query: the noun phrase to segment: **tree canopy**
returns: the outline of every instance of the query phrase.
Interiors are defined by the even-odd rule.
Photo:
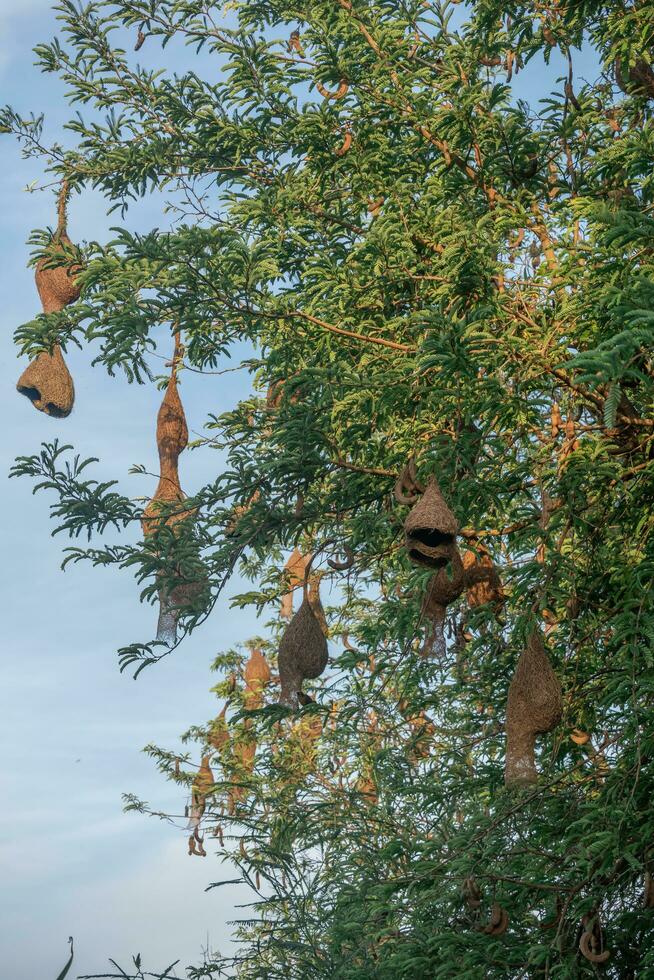
[[[158,430],[162,480],[150,510],[93,476],[93,461],[78,459],[62,438],[17,461],[14,471],[54,493],[53,517],[74,540],[65,560],[119,565],[135,573],[146,599],[161,602],[159,639],[121,649],[121,668],[137,672],[174,652],[205,621],[236,568],[253,586],[232,600],[262,615],[260,633],[218,656],[216,692],[225,709],[212,721],[197,719],[185,737],[195,747],[181,759],[163,747],[148,747],[160,768],[189,798],[191,852],[225,853],[254,890],[251,915],[236,926],[242,943],[235,958],[198,967],[191,976],[357,980],[512,977],[654,976],[653,645],[654,232],[653,203],[654,5],[638,0],[552,0],[543,3],[349,0],[215,2],[203,0],[58,0],[62,36],[36,48],[40,69],[63,78],[73,109],[66,145],[44,143],[42,119],[6,107],[0,121],[64,188],[59,201],[98,187],[120,217],[138,197],[164,191],[178,214],[170,229],[116,230],[112,240],[78,245],[47,229],[32,235],[40,271],[67,268],[81,294],[17,329],[16,344],[33,358],[88,343],[99,367],[150,384],[154,348],[175,351]],[[216,371],[244,342],[251,387],[229,413],[210,417],[196,450],[226,449],[228,466],[191,498],[183,495],[183,396],[196,371]],[[169,41],[216,56],[213,73],[168,74],[164,52]],[[538,103],[521,98],[521,72],[533,60],[565,66]],[[102,533],[143,521],[141,544],[102,544]],[[574,56],[583,45],[597,53],[597,79],[577,77]],[[161,46],[161,71],[142,68],[135,48]],[[327,637],[329,664],[322,673],[308,663]],[[279,695],[290,662],[305,678]]]

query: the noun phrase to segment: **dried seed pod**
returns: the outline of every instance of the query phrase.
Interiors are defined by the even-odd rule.
[[[480,908],[482,895],[481,891],[474,877],[470,876],[463,880],[462,891],[462,897],[471,911],[475,911]]]
[[[432,477],[419,501],[415,505],[407,517],[404,525],[406,546],[410,560],[416,564],[433,568],[442,568],[451,560],[452,550],[458,531],[458,525],[454,515],[444,500],[436,479]]]
[[[550,731],[559,723],[562,713],[562,699],[561,686],[548,658],[540,633],[535,630],[530,635],[526,650],[520,656],[508,693],[506,724],[507,745],[506,749],[505,782],[507,786],[533,783],[538,779],[535,764],[535,735]]]
[[[603,949],[603,937],[601,925],[598,915],[583,916],[582,922],[583,930],[579,942],[579,949],[583,956],[589,961],[593,963],[602,963],[607,961],[611,954],[609,949]]]
[[[302,684],[305,679],[316,679],[324,670],[328,661],[328,651],[326,639],[306,594],[298,611],[292,618],[283,635],[279,646],[278,665],[281,687],[280,703],[296,708],[302,691]]]
[[[59,418],[67,417],[72,410],[74,402],[74,390],[73,381],[59,346],[54,346],[52,353],[43,352],[31,361],[19,379],[16,386],[18,392],[28,397],[36,409],[52,417]]]
[[[188,829],[196,830],[199,825],[205,810],[206,800],[206,796],[212,788],[214,784],[213,774],[209,764],[209,756],[205,755],[202,759],[198,772],[192,786],[190,817],[188,825]]]
[[[498,936],[506,932],[509,922],[509,917],[507,912],[497,903],[493,903],[490,914],[488,923],[483,929],[484,933],[491,936]]]
[[[489,603],[494,604],[497,612],[503,606],[505,598],[500,577],[488,552],[482,549],[479,554],[469,550],[464,553],[462,561],[465,576],[466,598],[471,609]]]
[[[349,85],[345,80],[341,80],[337,89],[333,92],[329,91],[321,82],[316,82],[316,88],[323,98],[329,100],[337,100],[343,98],[349,89]]]
[[[341,157],[345,155],[351,147],[353,139],[351,130],[348,126],[345,131],[344,138],[342,143],[334,152],[337,157]]]

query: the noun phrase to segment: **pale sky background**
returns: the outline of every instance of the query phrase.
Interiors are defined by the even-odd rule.
[[[67,420],[53,420],[36,411],[14,389],[23,366],[12,343],[13,330],[40,309],[25,242],[32,228],[55,223],[51,193],[25,194],[24,187],[43,173],[40,163],[23,161],[12,137],[0,137],[0,279],[4,296],[0,311],[0,415],[5,423],[0,452],[0,493],[3,611],[0,670],[0,976],[9,980],[53,980],[67,959],[67,936],[75,936],[76,958],[71,975],[105,972],[109,955],[125,966],[138,951],[149,969],[161,969],[178,957],[183,965],[201,961],[203,947],[227,951],[230,920],[241,914],[234,906],[248,895],[238,888],[203,891],[210,881],[233,876],[211,854],[203,860],[186,856],[186,834],[156,820],[122,812],[121,793],[131,790],[157,808],[181,812],[180,791],[166,782],[140,750],[148,741],[174,749],[179,733],[217,713],[209,665],[218,652],[260,630],[251,613],[230,610],[225,597],[212,616],[174,656],[145,671],[136,682],[118,671],[115,649],[132,641],[152,639],[156,609],[139,604],[137,585],[129,573],[78,565],[59,571],[64,537],[51,538],[47,494],[32,496],[30,481],[5,479],[16,455],[36,452],[44,439],[70,442],[81,455],[101,457],[92,475],[120,479],[120,489],[132,497],[153,492],[153,480],[127,474],[134,462],[156,470],[155,419],[161,396],[153,386],[128,385],[121,374],[111,380],[102,368],[91,369],[89,351],[66,354],[76,384],[76,409]],[[0,104],[9,103],[23,113],[46,111],[45,139],[61,139],[61,123],[70,116],[57,79],[37,73],[31,49],[57,31],[49,0],[0,0]],[[246,374],[202,378],[186,374],[181,391],[191,431],[199,432],[208,413],[221,413],[249,391]],[[87,191],[70,202],[69,231],[73,240],[109,238],[108,227],[122,223],[117,213],[107,218],[101,196]],[[221,458],[214,452],[184,454],[180,462],[182,485],[190,493],[214,476]],[[167,226],[160,198],[137,202],[123,223],[131,229]],[[137,55],[142,64],[179,68],[187,59],[171,45],[163,52],[149,41]],[[531,99],[543,90],[543,64],[534,62],[519,77],[519,96]],[[595,75],[592,57],[576,57],[576,72]],[[210,66],[204,55],[193,67]]]

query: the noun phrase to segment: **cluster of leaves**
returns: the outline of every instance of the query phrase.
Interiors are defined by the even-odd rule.
[[[654,42],[654,7],[636,0],[524,3],[356,0],[253,0],[221,6],[206,0],[59,0],[63,38],[37,48],[42,69],[62,77],[72,100],[94,109],[94,120],[73,119],[74,148],[44,147],[41,123],[5,109],[0,121],[33,154],[49,153],[54,171],[78,190],[98,186],[118,210],[156,189],[169,191],[180,217],[173,230],[128,234],[85,248],[82,299],[54,318],[42,316],[17,331],[19,345],[32,352],[53,343],[97,343],[97,362],[141,380],[157,328],[175,323],[183,334],[187,367],[208,371],[245,340],[255,394],[207,424],[206,448],[225,447],[230,464],[190,502],[214,598],[237,566],[256,584],[235,602],[271,612],[263,647],[272,661],[283,626],[277,616],[284,553],[299,542],[326,557],[332,549],[351,550],[355,565],[345,573],[322,567],[333,660],[299,718],[273,704],[248,713],[228,677],[243,665],[238,651],[219,657],[219,695],[231,697],[230,740],[257,738],[256,766],[235,773],[232,756],[215,752],[216,781],[205,819],[256,893],[252,918],[239,924],[240,955],[191,970],[192,977],[307,978],[583,977],[597,971],[577,950],[583,916],[599,916],[610,955],[604,974],[627,979],[654,971],[654,912],[643,904],[642,888],[653,862],[654,638],[653,394],[654,202],[652,93],[632,80],[631,68],[648,69]],[[448,649],[438,661],[421,657],[426,572],[410,567],[402,543],[405,509],[391,498],[393,483],[411,455],[422,480],[436,474],[468,542],[485,544],[502,576],[507,603],[499,620],[490,607],[450,609]],[[565,692],[562,724],[539,743],[540,783],[520,793],[503,788],[503,721],[508,685],[527,634],[535,625],[547,626],[549,653]],[[20,461],[18,469],[59,492],[54,514],[71,535],[126,523],[139,513],[108,486],[82,479],[79,462],[63,466],[57,446]],[[181,41],[212,64],[209,81],[192,70],[173,77],[143,68],[113,40],[117,25],[150,47]],[[130,565],[153,583],[161,570],[161,548],[75,548],[73,559]],[[521,98],[521,69],[541,59],[564,66],[548,97],[536,106]],[[597,56],[598,81],[581,83],[574,75],[574,48],[584,42]],[[509,928],[497,937],[481,929],[494,901],[509,913]],[[183,786],[194,778],[163,750],[150,749],[164,771]],[[122,654],[136,669],[160,656],[153,644],[135,644]],[[468,908],[461,889],[473,876],[482,895],[480,908]],[[201,725],[188,734],[204,746],[211,730]]]

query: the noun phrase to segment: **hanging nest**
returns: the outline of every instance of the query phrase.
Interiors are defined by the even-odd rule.
[[[229,730],[227,725],[226,716],[227,703],[225,703],[219,714],[211,723],[208,736],[209,744],[221,753],[229,745],[230,739]]]
[[[205,810],[206,802],[206,796],[210,792],[214,785],[213,774],[209,764],[209,756],[205,755],[202,759],[199,769],[192,786],[191,795],[191,805],[189,822],[187,828],[194,831],[198,828]]]
[[[465,577],[466,596],[469,607],[474,608],[487,604],[493,604],[496,612],[500,611],[504,604],[505,598],[500,577],[488,552],[484,549],[478,554],[470,550],[464,552],[462,560]]]
[[[146,536],[159,530],[162,522],[160,516],[161,511],[185,500],[185,495],[181,488],[178,469],[178,458],[188,442],[188,430],[184,411],[178,391],[175,362],[158,414],[156,435],[160,464],[160,480],[154,495],[144,512],[142,523],[143,532]],[[190,516],[193,512],[179,508],[175,513],[169,514],[164,518],[163,522],[168,528]],[[179,347],[176,341],[176,358]]]
[[[328,649],[325,637],[306,594],[298,611],[292,618],[285,631],[280,642],[278,657],[278,665],[281,687],[280,703],[296,709],[303,695],[302,686],[304,680],[316,678],[322,674],[328,662]]]
[[[295,547],[284,567],[285,578],[290,589],[282,596],[280,614],[284,618],[290,619],[293,614],[293,593],[296,588],[304,584],[306,567],[310,560],[310,555],[303,555],[297,547]]]
[[[328,636],[328,627],[325,614],[320,595],[320,584],[322,577],[322,573],[317,573],[310,576],[308,584],[308,599],[312,609],[325,636]]]
[[[231,776],[232,782],[227,795],[228,811],[232,816],[235,812],[237,803],[245,802],[248,795],[248,788],[245,782],[253,771],[256,754],[257,745],[255,736],[246,724],[243,734],[234,742],[232,750]]]
[[[271,673],[270,668],[261,650],[253,648],[244,670],[245,689],[244,696],[245,705],[248,710],[260,709],[263,705],[263,689],[271,681]]]
[[[60,255],[50,255],[39,260],[34,274],[44,313],[59,312],[79,298],[80,289],[75,276],[81,270],[79,265],[70,266],[62,251],[74,247],[66,232],[66,207],[68,196],[68,182],[63,181],[58,200],[58,225],[51,242],[56,252],[60,251]],[[36,409],[56,418],[66,418],[72,410],[74,402],[74,385],[60,348],[57,344],[50,353],[43,352],[32,360],[17,382],[17,391],[29,398]],[[59,257],[63,260],[60,265],[53,264],[54,259]],[[56,245],[64,246],[62,250],[57,250]]]
[[[18,392],[28,397],[36,409],[54,418],[65,418],[71,413],[74,403],[74,390],[73,381],[59,346],[54,346],[52,354],[43,352],[31,361],[19,379],[16,386]]]
[[[520,656],[508,693],[506,723],[507,744],[506,749],[505,782],[507,786],[533,783],[537,781],[537,772],[535,764],[535,741],[536,735],[551,731],[560,721],[562,713],[562,698],[561,685],[549,661],[540,633],[535,630],[530,635],[526,650]]]
[[[651,66],[642,58],[637,58],[632,66],[624,66],[620,58],[615,60],[615,75],[618,86],[625,94],[636,94],[654,100],[654,72]]]
[[[465,588],[466,582],[464,572],[464,568],[458,548],[455,544],[449,547],[449,562],[438,570],[430,579],[423,603],[422,611],[424,615],[434,622],[444,622],[446,615],[447,607],[461,596]]]
[[[438,569],[444,567],[452,559],[452,548],[455,543],[458,527],[456,519],[443,497],[436,479],[432,477],[424,492],[407,517],[404,525],[406,546],[410,560],[418,565]]]
[[[76,277],[82,268],[77,264],[71,264],[64,253],[75,248],[67,233],[67,219],[66,215],[69,192],[68,182],[64,179],[58,197],[58,226],[51,240],[52,254],[40,259],[36,267],[35,280],[43,308],[45,313],[59,312],[79,298],[81,290]],[[61,259],[61,263],[55,264],[57,259]]]
[[[460,554],[456,544],[451,544],[449,551],[450,559],[448,564],[440,569],[431,577],[422,605],[422,615],[427,621],[428,627],[421,653],[422,657],[443,657],[446,652],[444,629],[448,606],[460,597],[465,587],[465,576]]]
[[[156,435],[160,466],[160,478],[154,496],[145,509],[141,521],[143,532],[146,537],[160,532],[163,526],[169,528],[173,534],[179,533],[181,522],[193,519],[194,511],[180,506],[186,498],[180,484],[177,459],[188,443],[188,430],[184,411],[179,394],[177,380],[177,366],[182,354],[179,335],[176,334],[174,355],[171,374],[158,414]],[[174,582],[170,586],[162,584],[159,590],[160,610],[157,629],[157,640],[172,645],[177,641],[177,624],[181,613],[194,605],[207,588],[206,578],[186,580],[179,567]]]

